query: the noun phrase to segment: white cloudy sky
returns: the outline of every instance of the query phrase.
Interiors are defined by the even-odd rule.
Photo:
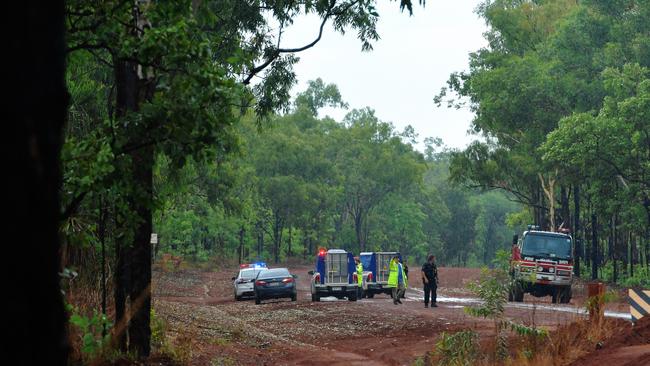
[[[327,25],[322,40],[316,46],[299,54],[300,61],[295,67],[299,83],[293,90],[293,95],[306,88],[307,81],[320,77],[327,83],[336,83],[345,101],[355,108],[368,106],[374,109],[381,120],[393,122],[400,130],[408,124],[412,125],[422,139],[429,136],[440,137],[447,146],[462,148],[475,138],[466,134],[473,114],[467,110],[457,110],[444,107],[437,108],[433,103],[433,98],[444,85],[450,73],[468,69],[468,54],[484,46],[486,42],[482,35],[486,27],[473,11],[481,0],[458,0],[452,1],[428,0],[425,7],[416,6],[412,17],[399,11],[399,3],[381,0],[377,10],[381,17],[377,28],[382,39],[374,43],[374,51],[361,53],[361,45],[353,31],[342,36]],[[314,17],[306,17],[298,20],[283,36],[283,47],[301,46],[313,40],[318,32],[319,20]],[[320,111],[339,120],[345,115],[345,111],[329,110]]]

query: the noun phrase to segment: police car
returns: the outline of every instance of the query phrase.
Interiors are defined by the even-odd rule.
[[[254,286],[254,281],[261,270],[268,269],[266,263],[262,262],[255,262],[257,263],[241,264],[238,276],[232,277],[234,289],[234,294],[235,300],[240,301],[245,296],[255,297]]]

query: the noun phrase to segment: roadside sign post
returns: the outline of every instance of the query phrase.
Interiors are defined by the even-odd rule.
[[[158,237],[157,233],[152,233],[151,236],[150,243],[151,243],[153,248],[152,253],[153,259],[155,259],[157,251]]]

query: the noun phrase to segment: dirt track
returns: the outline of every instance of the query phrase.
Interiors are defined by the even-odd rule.
[[[177,338],[174,342],[192,346],[191,364],[202,365],[218,364],[299,365],[392,365],[410,364],[431,350],[440,332],[471,328],[488,338],[492,333],[491,322],[466,315],[462,309],[470,295],[465,288],[468,282],[478,277],[479,269],[440,268],[439,308],[424,309],[420,289],[409,289],[403,305],[394,305],[388,296],[378,295],[374,298],[351,302],[344,300],[310,302],[308,267],[301,266],[290,268],[298,277],[298,301],[272,300],[256,305],[251,301],[234,302],[231,278],[237,271],[221,272],[183,271],[172,273],[156,272],[154,278],[154,307],[157,313],[169,323],[169,333]],[[534,324],[551,329],[583,317],[579,312],[583,298],[579,289],[568,311],[557,311],[548,299],[525,298],[528,303],[536,302],[536,307],[507,307],[507,316],[528,324]],[[612,311],[628,311],[624,303],[609,306]]]

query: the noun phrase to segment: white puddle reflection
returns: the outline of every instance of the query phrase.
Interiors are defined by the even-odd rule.
[[[507,308],[526,309],[530,309],[534,308],[542,310],[572,313],[584,315],[588,314],[587,309],[562,305],[539,304],[521,303],[514,303],[510,302],[506,305]],[[437,302],[442,303],[448,303],[463,304],[467,305],[472,304],[477,304],[481,303],[481,300],[477,298],[466,298],[442,296],[438,295],[437,298]],[[631,320],[630,314],[623,312],[605,311],[604,316],[609,317]],[[412,300],[422,301],[424,300],[423,296],[419,296],[413,297],[409,296]],[[408,288],[412,291],[423,294],[423,290],[412,288]],[[456,305],[451,305],[446,307],[461,308],[464,306]]]

